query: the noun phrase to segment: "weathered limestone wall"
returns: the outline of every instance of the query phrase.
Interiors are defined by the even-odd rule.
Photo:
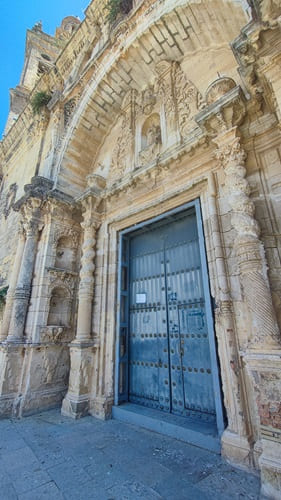
[[[0,410],[3,415],[19,416],[62,403],[62,413],[77,418],[88,413],[103,418],[109,417],[115,397],[117,317],[120,306],[117,299],[120,231],[198,199],[201,205],[211,292],[215,305],[214,315],[224,404],[228,421],[221,440],[223,454],[231,462],[261,470],[263,496],[278,499],[281,488],[280,450],[281,446],[281,356],[280,199],[281,173],[280,96],[277,71],[281,41],[278,17],[281,13],[263,2],[253,6],[256,19],[246,24],[246,14],[236,2],[213,0],[190,2],[184,0],[134,1],[127,17],[110,26],[105,19],[102,0],[96,0],[88,6],[85,19],[79,26],[51,69],[40,78],[32,92],[42,89],[53,93],[47,108],[37,119],[31,115],[28,105],[1,144],[1,171],[4,175],[0,197],[1,227],[0,284],[9,286],[1,327],[0,362]],[[17,233],[16,220],[22,230]]]

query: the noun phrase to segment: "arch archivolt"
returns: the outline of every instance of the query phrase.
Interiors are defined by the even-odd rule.
[[[184,1],[178,2],[176,9],[173,2],[165,2],[164,6],[156,11],[145,8],[137,24],[131,20],[123,37],[117,36],[109,51],[103,49],[99,58],[95,59],[93,72],[69,122],[59,153],[57,163],[57,170],[67,177],[70,165],[79,168],[82,183],[86,184],[86,177],[98,162],[106,137],[120,129],[119,142],[115,147],[113,164],[116,168],[116,159],[127,156],[129,162],[135,169],[138,165],[139,144],[136,148],[136,115],[145,114],[162,99],[166,98],[160,113],[162,143],[165,148],[165,132],[170,143],[166,144],[169,147],[177,141],[186,139],[194,124],[191,119],[202,104],[202,94],[211,81],[203,79],[201,68],[206,62],[209,66],[213,60],[213,81],[217,76],[217,72],[226,70],[220,66],[228,59],[219,55],[227,52],[233,59],[227,40],[236,34],[245,21],[242,11],[235,16],[223,16],[223,11],[236,9],[232,2],[223,2],[222,7],[222,21],[224,28],[220,34],[213,26],[213,11],[216,7],[216,20],[219,14],[214,2],[209,0],[196,3]],[[208,38],[194,21],[194,11],[200,17],[204,8],[204,22],[208,28]],[[112,166],[112,158],[106,158],[100,164],[107,169]],[[126,162],[119,161],[122,175],[129,167]],[[123,106],[129,93],[129,106]],[[192,28],[196,36],[190,37],[189,33]],[[156,103],[153,105],[153,93],[156,93]],[[234,67],[232,59],[227,70]],[[163,120],[164,111],[168,119]],[[170,31],[167,26],[174,26]],[[237,74],[229,74],[237,78]]]

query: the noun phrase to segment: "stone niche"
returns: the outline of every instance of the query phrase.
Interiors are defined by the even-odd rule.
[[[70,325],[71,307],[71,297],[69,291],[65,288],[61,286],[56,286],[52,291],[50,301],[49,311],[47,323],[47,326],[51,326],[56,325],[56,326],[69,327]]]
[[[73,244],[73,242],[70,236],[63,236],[58,239],[56,250],[55,268],[62,269],[69,271],[74,271],[75,267],[76,259],[76,248]]]
[[[139,160],[141,166],[151,161],[153,161],[160,152],[161,148],[162,140],[160,117],[159,113],[153,113],[145,120],[142,126],[141,133],[141,150],[139,154]]]

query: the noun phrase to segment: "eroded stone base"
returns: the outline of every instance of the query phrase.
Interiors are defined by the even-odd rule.
[[[67,396],[64,399],[62,405],[61,411],[62,415],[70,417],[76,419],[78,419],[89,414],[89,395],[87,395],[83,397],[75,399],[75,395],[72,395],[68,392]]]
[[[68,379],[69,367],[69,348],[65,345],[54,345],[56,344],[43,345],[23,343],[3,343],[0,348],[0,412],[2,417],[19,417],[30,414],[49,408],[59,406],[66,392]]]
[[[261,478],[262,482],[261,493],[261,498],[265,498],[269,499],[278,500],[280,499],[281,485],[281,442],[276,442],[269,440],[262,439],[263,452],[259,460],[259,463],[261,471]]]
[[[86,415],[89,413],[89,402],[90,398],[89,391],[90,384],[93,373],[96,346],[93,342],[89,343],[81,343],[73,342],[70,347],[71,367],[68,392],[62,403],[62,414],[76,419]]]
[[[113,402],[113,398],[108,398],[96,397],[95,399],[90,402],[90,411],[89,413],[97,418],[104,420],[111,418]]]
[[[247,438],[238,435],[228,430],[225,430],[222,436],[221,445],[222,443],[222,456],[229,462],[238,465],[243,468],[247,469],[252,467],[252,454],[250,445]]]

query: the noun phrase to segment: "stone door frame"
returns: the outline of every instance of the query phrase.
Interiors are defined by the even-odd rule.
[[[190,208],[194,208],[196,218],[198,234],[204,294],[205,300],[207,327],[208,326],[210,351],[212,367],[216,412],[216,418],[218,435],[221,436],[225,428],[221,383],[219,371],[219,359],[216,346],[215,335],[215,323],[212,309],[208,267],[205,240],[201,210],[200,198],[198,197],[189,202],[164,212],[157,216],[151,218],[122,230],[118,234],[119,243],[118,262],[117,308],[116,327],[115,358],[115,364],[114,403],[115,406],[119,405],[121,401],[119,397],[119,387],[120,345],[120,308],[121,302],[122,258],[124,239],[131,233],[136,230],[157,222],[185,211]]]

